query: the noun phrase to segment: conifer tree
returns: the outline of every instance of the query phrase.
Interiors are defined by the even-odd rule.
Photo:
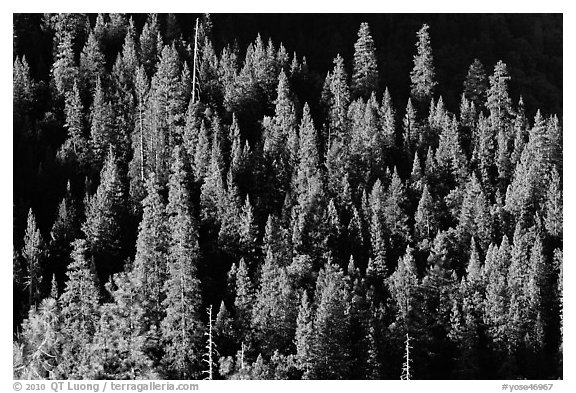
[[[295,339],[296,353],[296,360],[298,369],[303,373],[303,379],[311,377],[312,368],[313,366],[312,359],[314,340],[314,332],[313,321],[314,315],[308,297],[307,292],[303,291],[299,308],[296,325]]]
[[[376,60],[375,45],[371,35],[369,27],[367,23],[363,22],[360,26],[358,33],[358,39],[354,46],[354,70],[352,78],[352,85],[351,89],[354,96],[366,97],[378,89],[378,69]]]
[[[116,134],[114,124],[114,115],[111,103],[108,101],[102,86],[101,79],[97,78],[95,82],[95,89],[92,107],[91,108],[90,118],[91,130],[90,128],[92,157],[97,172],[100,171],[108,153],[113,147],[118,147],[119,143],[115,143]]]
[[[250,201],[249,195],[247,195],[246,200],[241,210],[240,215],[238,233],[239,231],[240,250],[250,263],[254,264],[258,261],[260,247],[259,242],[259,229],[256,222],[254,210]]]
[[[501,60],[495,65],[494,72],[489,78],[490,86],[487,93],[487,108],[489,109],[491,122],[493,126],[497,130],[508,127],[511,115],[512,115],[511,100],[508,94],[508,88],[507,84],[510,79],[506,65]]]
[[[551,182],[547,192],[545,207],[544,209],[545,213],[544,221],[547,232],[553,237],[558,239],[562,239],[563,229],[563,203],[561,179],[556,169],[552,168]]]
[[[148,120],[146,117],[148,101],[147,96],[149,89],[149,84],[144,67],[140,66],[135,70],[134,81],[135,111],[134,116],[134,130],[132,134],[132,143],[133,157],[129,164],[130,182],[130,195],[132,199],[140,201],[144,198],[144,190],[149,168],[148,159],[149,136],[147,131],[148,127]]]
[[[51,74],[53,78],[57,93],[61,96],[66,98],[68,92],[71,92],[78,77],[78,68],[76,64],[73,45],[73,38],[71,34],[65,34],[59,42],[57,48],[56,58],[52,67]]]
[[[30,68],[25,56],[15,58],[13,65],[13,111],[15,120],[22,117],[31,110],[34,99],[34,90],[35,84],[30,75]]]
[[[275,256],[269,252],[265,259],[260,282],[260,288],[257,293],[252,315],[252,325],[256,339],[259,343],[262,353],[271,355],[276,349],[283,353],[287,353],[292,350],[293,339],[295,334],[297,313],[297,298],[289,280],[285,269],[279,267]]]
[[[149,331],[151,339],[154,340],[160,333],[160,324],[167,312],[163,304],[165,297],[164,285],[168,274],[168,258],[169,238],[168,223],[164,204],[158,183],[153,173],[147,181],[147,195],[143,202],[143,216],[138,229],[138,236],[136,244],[136,252],[132,274],[137,283],[139,283],[138,294],[145,310],[144,319],[145,331]],[[194,245],[190,243],[189,247]]]
[[[419,247],[426,249],[428,244],[430,243],[438,228],[437,218],[435,212],[434,203],[429,191],[429,187],[425,183],[422,193],[414,218],[415,219],[414,234],[415,240],[419,241]]]
[[[488,250],[486,255],[485,262],[482,272],[486,284],[486,297],[484,305],[484,322],[487,326],[488,333],[497,348],[503,348],[505,339],[504,332],[504,328],[509,300],[507,289],[508,268],[510,264],[511,251],[507,236],[504,236],[499,248],[495,245],[491,245]]]
[[[314,328],[314,338],[312,350],[312,364],[311,377],[318,379],[347,379],[350,374],[350,361],[351,354],[349,345],[350,335],[350,312],[349,307],[350,293],[343,272],[329,261],[320,272],[318,277],[315,296],[317,306],[313,324]]]
[[[288,78],[283,69],[280,73],[277,90],[277,97],[275,101],[275,114],[271,129],[267,136],[264,147],[264,151],[269,153],[274,156],[285,154],[286,145],[289,135],[296,126],[296,117],[294,104],[292,100]]]
[[[525,338],[527,347],[535,353],[539,354],[546,344],[545,332],[550,321],[549,315],[553,290],[551,286],[552,282],[552,270],[543,253],[543,242],[540,234],[536,232],[534,242],[530,250],[529,269],[526,287],[528,310],[527,333]]]
[[[396,112],[392,104],[391,96],[387,87],[383,93],[382,104],[380,108],[381,128],[383,136],[382,138],[386,148],[386,152],[391,156],[395,152],[396,142]],[[388,163],[392,162],[389,158]]]
[[[383,214],[386,227],[390,234],[391,240],[391,248],[397,251],[404,248],[406,244],[410,239],[408,223],[408,217],[404,210],[407,202],[405,188],[395,168],[390,185],[387,192]]]
[[[94,356],[98,366],[99,377],[125,379],[133,380],[143,378],[153,378],[157,377],[153,370],[153,361],[146,352],[146,338],[143,318],[145,310],[138,295],[138,282],[130,273],[122,272],[113,276],[107,287],[113,298],[113,302],[104,304],[101,309],[100,321],[94,339]]]
[[[411,80],[411,96],[421,102],[430,99],[437,84],[435,77],[435,72],[433,62],[432,50],[430,43],[430,37],[428,32],[429,26],[425,23],[417,33],[418,41],[416,45],[417,49],[417,53],[414,57],[414,67],[410,74]]]
[[[236,282],[235,286],[236,290],[236,295],[234,303],[236,318],[235,317],[236,326],[236,330],[240,333],[239,337],[243,340],[247,338],[250,330],[252,315],[252,311],[256,298],[252,282],[244,259],[241,259],[236,272]]]
[[[181,148],[177,146],[173,152],[171,172],[169,182],[168,204],[165,209],[168,216],[169,239],[168,256],[168,274],[163,289],[166,295],[163,305],[165,309],[166,315],[162,321],[162,338],[166,342],[164,360],[170,371],[179,377],[186,378],[196,375],[195,371],[199,366],[201,343],[201,337],[200,333],[203,329],[200,317],[201,298],[200,287],[197,270],[199,257],[198,234],[197,224],[192,214],[189,186],[188,172]]]
[[[124,179],[115,156],[110,150],[101,172],[99,185],[95,195],[89,198],[86,208],[86,220],[82,225],[82,230],[86,237],[87,246],[90,254],[94,259],[101,282],[106,282],[109,274],[120,271],[125,255],[125,249],[123,224],[127,215],[126,194]]]
[[[213,135],[211,149],[209,165],[204,182],[201,187],[201,196],[200,200],[202,211],[202,219],[217,222],[224,222],[226,217],[236,220],[237,215],[235,210],[224,210],[235,205],[236,201],[228,199],[226,191],[232,192],[231,188],[227,191],[224,185],[225,166],[223,153],[219,139],[217,135]],[[205,159],[200,157],[197,153],[197,157],[201,163]],[[201,134],[200,138],[203,139]]]
[[[347,138],[347,128],[346,115],[348,110],[348,106],[350,102],[350,94],[347,79],[348,77],[344,67],[344,60],[339,54],[334,60],[334,68],[330,78],[330,87],[329,85],[331,99],[329,109],[329,126],[330,134],[327,138],[328,143],[334,138],[340,138],[345,141]]]
[[[93,92],[97,84],[98,80],[103,78],[105,70],[105,59],[100,47],[100,45],[94,32],[90,32],[88,39],[80,55],[79,73],[82,81],[82,85],[87,88],[89,92]]]
[[[89,163],[89,156],[90,152],[87,139],[85,138],[83,108],[80,95],[80,91],[77,83],[75,80],[72,90],[66,97],[65,106],[66,123],[64,125],[67,130],[67,139],[61,147],[58,155],[66,162],[77,163],[81,168],[85,168]]]
[[[99,293],[91,267],[87,259],[88,243],[84,240],[78,240],[74,242],[72,256],[73,261],[70,265],[68,271],[68,280],[64,291],[60,298],[62,322],[60,331],[63,339],[62,352],[62,360],[59,364],[57,374],[59,378],[90,379],[94,378],[92,363],[92,340],[97,328],[99,313]]]
[[[309,252],[320,244],[320,238],[314,241],[315,237],[320,237],[320,222],[323,211],[322,205],[323,199],[323,184],[320,169],[320,161],[317,143],[317,133],[311,118],[309,108],[306,103],[299,131],[299,159],[294,181],[293,189],[297,196],[298,203],[295,207],[292,226],[293,230],[293,242],[296,248],[304,253]]]
[[[405,115],[403,119],[403,147],[406,154],[410,157],[415,153],[415,149],[419,146],[416,145],[420,138],[419,129],[416,118],[416,112],[412,104],[412,101],[409,97],[408,101]]]
[[[70,190],[70,182],[68,182],[67,191],[65,196],[59,204],[57,216],[51,230],[50,234],[49,251],[53,273],[57,275],[60,282],[62,282],[62,276],[70,260],[71,246],[71,242],[80,236],[80,212]]]
[[[198,142],[196,146],[194,157],[194,169],[195,179],[199,180],[203,179],[207,176],[210,163],[210,147],[209,130],[204,121],[203,120],[198,131]]]
[[[157,40],[159,33],[158,15],[153,13],[149,15],[139,38],[139,44],[141,60],[148,76],[151,77],[154,72],[158,57],[160,54],[157,50]]]
[[[26,284],[28,295],[28,306],[33,307],[39,304],[42,295],[41,291],[41,287],[44,257],[44,243],[39,229],[38,229],[35,217],[31,208],[28,213],[26,232],[24,238],[24,246],[22,249],[22,255],[26,263]]]
[[[398,311],[397,318],[403,322],[407,326],[409,326],[412,313],[415,311],[415,297],[418,290],[419,283],[414,258],[412,254],[412,249],[408,247],[404,256],[399,260],[395,271],[390,277],[388,281],[388,286],[390,293],[396,304]]]
[[[464,97],[468,100],[474,103],[476,108],[481,108],[485,105],[486,99],[486,95],[488,86],[486,73],[483,64],[476,58],[469,68],[464,84]]]
[[[60,360],[59,348],[61,344],[60,327],[60,311],[56,300],[52,298],[46,298],[36,307],[32,307],[29,312],[27,319],[23,321],[19,347],[17,349],[22,358],[21,361],[14,364],[14,376],[20,379],[47,379],[53,377],[56,369]]]

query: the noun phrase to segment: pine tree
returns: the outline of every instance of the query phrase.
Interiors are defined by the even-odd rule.
[[[163,304],[166,314],[161,324],[162,332],[162,337],[165,342],[165,350],[164,361],[170,371],[180,378],[189,378],[195,375],[200,362],[201,337],[199,333],[203,328],[200,318],[201,296],[197,269],[199,256],[198,235],[197,223],[192,215],[189,188],[190,180],[186,177],[188,172],[181,148],[177,146],[174,150],[169,185],[168,203],[166,210],[170,235],[168,253],[168,274],[163,289],[166,294]]]
[[[420,132],[418,124],[416,118],[416,112],[412,104],[411,98],[409,98],[408,101],[405,115],[403,119],[403,146],[405,154],[410,157],[415,153],[417,148],[419,148],[418,143],[420,136]]]
[[[469,68],[468,73],[464,82],[464,97],[470,101],[473,102],[476,108],[482,108],[486,102],[486,95],[488,86],[488,82],[485,70],[483,64],[476,58]]]
[[[508,238],[504,235],[499,249],[496,245],[491,245],[488,250],[486,255],[484,267],[482,271],[483,276],[486,283],[486,297],[484,307],[484,323],[487,325],[488,333],[497,348],[502,348],[505,341],[504,326],[508,309],[509,299],[507,288],[508,270],[510,264],[511,252]]]
[[[477,142],[474,153],[480,172],[482,184],[486,189],[490,190],[495,182],[497,171],[496,163],[497,152],[495,128],[490,127],[488,120],[483,117],[481,114],[478,121]]]
[[[20,343],[17,349],[22,359],[14,364],[14,376],[20,379],[47,379],[52,377],[60,359],[59,347],[62,339],[59,332],[60,318],[60,311],[56,300],[52,298],[46,298],[36,307],[31,308],[27,319],[22,322],[22,332],[19,338]]]
[[[144,191],[145,183],[148,173],[148,145],[149,145],[147,132],[148,122],[146,118],[149,84],[144,67],[141,66],[136,69],[134,77],[134,93],[136,101],[134,119],[134,130],[132,134],[132,143],[133,157],[129,164],[130,182],[130,195],[133,200],[141,201],[144,197]]]
[[[538,110],[534,120],[534,125],[530,131],[528,143],[525,147],[520,158],[519,162],[516,166],[512,180],[506,194],[506,209],[514,214],[516,220],[524,221],[525,226],[530,226],[533,221],[534,214],[545,204],[546,191],[551,172],[551,163],[549,151],[549,142],[546,130],[545,121]]]
[[[116,135],[114,124],[114,115],[111,103],[108,101],[102,86],[101,79],[97,77],[93,103],[91,108],[90,121],[91,127],[90,131],[91,137],[91,143],[94,165],[97,172],[100,171],[105,160],[109,150],[118,146],[115,139]]]
[[[44,243],[39,229],[38,229],[35,217],[31,208],[28,213],[26,233],[24,237],[24,246],[22,249],[22,255],[26,263],[26,286],[28,290],[28,305],[31,307],[38,305],[42,297],[41,288],[43,265],[45,251],[44,248]]]
[[[432,51],[430,43],[430,37],[428,32],[429,26],[425,23],[417,33],[418,41],[416,45],[417,49],[417,53],[414,57],[414,67],[410,75],[412,84],[411,85],[411,96],[420,102],[429,100],[432,96],[435,86],[436,88],[437,83],[435,79],[435,72],[433,64],[433,60]]]
[[[324,210],[324,193],[317,141],[317,133],[311,118],[309,108],[306,103],[299,131],[299,160],[292,189],[297,197],[297,205],[293,207],[291,228],[293,229],[292,240],[296,251],[303,253],[321,253],[319,247],[323,238],[321,234],[321,221]]]
[[[153,13],[149,15],[139,39],[139,44],[141,60],[148,76],[151,77],[154,72],[158,57],[160,54],[157,50],[157,40],[159,33],[158,15]]]
[[[392,104],[392,100],[388,88],[386,88],[383,95],[381,109],[380,107],[381,130],[383,141],[385,145],[387,154],[390,156],[395,153],[396,143],[396,112]],[[387,163],[391,163],[390,158]]]
[[[327,142],[330,142],[334,138],[339,138],[346,142],[347,138],[347,126],[346,115],[348,110],[348,106],[350,102],[350,96],[347,78],[348,78],[344,66],[344,60],[339,54],[334,60],[334,69],[330,78],[330,95],[331,99],[329,109],[329,130],[330,134],[327,138]]]
[[[562,185],[560,176],[555,168],[552,168],[551,182],[547,191],[546,201],[544,209],[545,213],[544,221],[547,232],[553,237],[558,239],[562,239],[563,231],[563,204]]]
[[[405,211],[407,200],[405,188],[395,168],[389,188],[388,188],[383,212],[384,222],[387,229],[390,235],[390,246],[392,250],[398,251],[404,248],[406,244],[410,239],[408,223],[408,217]]]
[[[359,96],[366,97],[378,89],[378,69],[376,60],[375,45],[371,35],[369,27],[367,23],[363,22],[360,26],[358,33],[358,39],[354,46],[355,51],[354,56],[354,70],[352,78],[352,91],[355,96]]]
[[[15,120],[28,114],[32,107],[34,96],[35,84],[31,77],[28,63],[25,56],[15,58],[13,65],[13,112]]]
[[[267,134],[264,146],[264,151],[269,153],[272,157],[281,156],[287,153],[285,150],[289,135],[296,126],[296,117],[294,104],[291,97],[291,93],[288,78],[283,69],[280,73],[277,90],[277,97],[275,101],[275,114],[270,132]],[[280,157],[275,159],[281,159]]]
[[[312,350],[312,369],[309,375],[315,379],[345,379],[349,377],[351,356],[349,344],[350,336],[350,307],[349,303],[350,297],[348,287],[343,272],[329,261],[320,272],[318,277],[315,296],[317,307],[313,324],[314,328],[314,338]]]
[[[83,108],[80,95],[80,90],[75,80],[72,91],[67,94],[65,102],[65,109],[66,121],[64,126],[67,130],[67,139],[61,147],[59,151],[58,155],[64,162],[68,162],[79,165],[83,170],[89,165],[89,158],[90,152],[84,129],[84,121]]]
[[[235,286],[236,290],[236,295],[234,303],[236,318],[235,317],[237,331],[240,333],[239,336],[242,341],[249,337],[252,315],[252,310],[255,303],[256,296],[247,266],[243,258],[241,259],[236,272],[236,282]]]
[[[82,86],[92,93],[94,91],[99,79],[102,79],[104,75],[106,62],[98,41],[94,32],[91,32],[80,56],[79,74],[82,81]]]
[[[416,306],[415,298],[419,285],[415,263],[411,248],[407,247],[405,255],[399,260],[395,271],[388,280],[388,287],[392,298],[395,302],[398,310],[397,318],[403,322],[408,327]]]
[[[57,216],[50,232],[49,253],[51,261],[51,265],[54,274],[58,276],[59,281],[62,281],[62,276],[70,260],[71,246],[71,242],[75,239],[80,237],[80,213],[77,205],[70,191],[70,182],[68,182],[67,191],[66,195],[59,204]]]
[[[126,193],[124,179],[114,154],[110,150],[101,172],[99,185],[95,195],[89,198],[86,208],[86,220],[82,225],[82,230],[86,237],[87,246],[90,254],[94,259],[101,282],[106,282],[108,276],[112,273],[120,271],[125,255],[125,234],[123,227],[127,215]]]
[[[307,292],[303,291],[299,308],[297,319],[295,336],[296,356],[297,367],[303,374],[303,380],[311,376],[313,364],[312,354],[314,342],[314,334],[313,319],[314,315],[308,297]]]
[[[162,50],[156,73],[152,79],[149,97],[149,105],[153,108],[151,121],[154,126],[150,137],[153,141],[153,157],[152,161],[159,181],[163,184],[168,177],[169,160],[173,147],[181,141],[184,122],[184,97],[181,80],[181,66],[179,56],[174,44],[170,46],[165,46]]]
[[[71,92],[78,77],[78,68],[76,64],[73,45],[71,34],[65,34],[59,42],[57,48],[56,58],[52,66],[51,74],[58,94],[61,96],[66,98],[68,92]]]
[[[133,380],[143,378],[154,378],[159,377],[154,373],[152,360],[146,352],[146,339],[144,322],[143,318],[145,310],[138,295],[138,282],[130,273],[122,272],[113,276],[107,287],[113,298],[113,302],[104,304],[101,309],[100,321],[94,339],[94,359],[98,363],[99,377],[125,379]]]
[[[419,246],[425,249],[430,246],[427,246],[435,235],[438,228],[438,224],[434,206],[434,202],[430,194],[429,189],[427,184],[425,184],[422,193],[414,218],[415,219],[414,234],[415,240],[419,241]]]
[[[235,209],[226,211],[225,208],[231,208],[234,201],[227,200],[227,191],[231,192],[233,190],[226,190],[224,183],[225,166],[223,150],[218,136],[213,134],[209,165],[204,182],[201,187],[201,196],[200,200],[202,211],[202,219],[206,221],[224,222],[226,217],[232,217],[234,220],[238,216]],[[201,150],[197,150],[197,155],[194,162],[201,162],[206,159],[199,157],[198,152]],[[203,139],[201,134],[200,141]]]
[[[164,204],[158,183],[153,173],[149,178],[147,184],[147,195],[143,202],[143,216],[138,229],[138,236],[136,244],[136,252],[132,274],[137,283],[139,283],[138,294],[145,310],[144,318],[145,330],[150,332],[151,340],[155,340],[160,333],[160,324],[166,314],[166,309],[163,305],[165,297],[164,285],[168,274],[168,257],[169,239],[168,222]],[[193,247],[193,243],[188,245]]]
[[[540,234],[536,233],[534,242],[530,250],[529,269],[525,291],[527,295],[528,312],[527,333],[524,339],[528,348],[537,354],[540,354],[546,343],[545,331],[548,327],[551,303],[553,291],[552,286],[552,268],[546,259],[543,253],[543,242]]]
[[[506,64],[500,60],[495,66],[493,75],[489,77],[490,85],[487,94],[487,108],[489,109],[491,122],[493,126],[497,130],[508,127],[512,111],[510,98],[508,94],[508,88],[507,84],[510,79],[507,69]]]
[[[210,147],[209,130],[204,121],[203,120],[198,131],[198,144],[197,142],[194,158],[194,170],[195,178],[199,180],[203,179],[207,176],[210,163]]]
[[[279,267],[275,256],[269,252],[265,259],[260,280],[260,288],[257,293],[252,315],[252,328],[263,354],[271,355],[276,349],[283,353],[289,353],[292,349],[293,339],[295,334],[297,313],[297,299],[285,269]]]
[[[87,259],[88,243],[84,240],[78,240],[74,242],[72,256],[73,261],[70,265],[68,271],[68,280],[65,289],[60,298],[62,323],[60,332],[63,341],[62,352],[62,361],[58,364],[57,378],[91,379],[94,377],[93,371],[92,346],[93,337],[96,331],[99,317],[99,293],[91,267]]]

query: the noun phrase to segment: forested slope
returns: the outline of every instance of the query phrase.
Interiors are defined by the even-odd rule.
[[[180,15],[49,14],[14,16],[13,121],[14,157],[14,375],[19,378],[130,379],[139,378],[204,379],[212,352],[214,379],[364,379],[557,378],[562,378],[562,120],[550,111],[561,111],[561,44],[553,27],[559,16],[538,16],[539,33],[526,40],[539,63],[525,67],[512,55],[518,80],[512,79],[505,60],[492,60],[491,40],[474,42],[480,53],[449,64],[442,56],[457,58],[443,39],[436,52],[434,23],[414,26],[395,56],[381,29],[374,37],[370,23],[356,23],[349,48],[329,60],[316,54],[313,62],[293,50],[303,41],[294,37],[290,47],[258,34],[249,41],[228,39],[230,15],[200,16],[195,52],[193,17]],[[478,26],[501,26],[503,21],[478,15]],[[397,17],[391,25],[413,26],[414,19]],[[442,33],[459,25],[437,27]],[[326,53],[340,45],[326,43]],[[536,78],[546,91],[534,89]],[[398,27],[389,39],[406,30]]]

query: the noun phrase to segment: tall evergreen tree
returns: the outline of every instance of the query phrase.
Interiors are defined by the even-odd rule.
[[[98,374],[94,377],[126,379],[133,380],[143,378],[155,378],[159,376],[154,372],[152,359],[146,352],[146,338],[143,318],[145,310],[138,294],[138,282],[130,273],[122,272],[113,276],[107,287],[112,296],[113,302],[102,304],[100,319],[94,339],[94,357],[97,364],[95,368]]]
[[[110,151],[102,169],[100,177],[100,184],[95,194],[87,199],[86,214],[86,220],[82,225],[82,230],[85,235],[89,253],[94,259],[101,282],[105,282],[110,274],[120,271],[126,255],[125,234],[124,227],[127,211],[125,181],[114,154]]]
[[[316,379],[347,379],[350,374],[350,361],[351,354],[349,345],[350,335],[350,293],[343,272],[329,261],[320,272],[318,277],[315,296],[317,307],[313,324],[314,328],[314,340],[312,350],[312,368],[309,375]]]
[[[92,93],[95,89],[98,80],[104,77],[106,61],[100,47],[100,45],[94,32],[90,32],[88,39],[80,55],[79,73],[82,81],[82,86],[88,89],[88,91]]]
[[[64,126],[67,130],[67,139],[61,147],[57,155],[66,162],[79,165],[81,169],[85,169],[89,164],[90,151],[85,133],[84,116],[79,87],[75,80],[72,91],[67,94],[65,101],[65,109],[66,121]]]
[[[114,115],[111,103],[108,101],[102,86],[101,79],[97,77],[93,101],[91,109],[90,118],[91,130],[90,128],[92,155],[96,171],[100,171],[108,153],[112,148],[118,146],[115,139]]]
[[[39,304],[42,296],[41,290],[44,256],[45,252],[44,247],[44,243],[34,215],[31,208],[28,213],[26,232],[24,238],[24,246],[22,249],[22,255],[26,263],[26,284],[28,295],[28,306],[33,307]]]
[[[75,61],[75,57],[73,45],[73,38],[71,34],[65,34],[62,38],[57,47],[57,52],[55,61],[52,67],[51,73],[57,93],[65,98],[68,92],[72,91],[74,84],[78,77],[78,68]]]
[[[78,240],[74,242],[72,256],[73,262],[69,265],[68,274],[69,279],[63,293],[60,298],[62,322],[61,331],[63,341],[62,352],[62,361],[58,364],[57,378],[92,379],[94,375],[92,352],[92,341],[97,328],[99,313],[99,292],[96,286],[93,270],[87,259],[88,243],[84,240]]]
[[[481,108],[485,105],[486,99],[486,95],[488,86],[486,73],[483,64],[476,58],[469,68],[464,84],[464,97],[474,103],[476,108]]]
[[[297,313],[297,298],[284,268],[279,267],[275,256],[270,251],[265,259],[260,282],[260,288],[257,293],[252,315],[252,324],[255,336],[260,345],[262,353],[270,355],[277,349],[282,353],[292,352],[293,340],[295,334]]]
[[[348,110],[348,106],[350,102],[350,94],[347,80],[348,77],[344,67],[344,60],[339,54],[334,60],[334,68],[330,78],[330,97],[331,97],[329,109],[329,133],[326,137],[328,143],[334,138],[340,138],[345,142],[347,139],[347,126],[346,115]]]
[[[378,89],[378,69],[376,60],[375,45],[367,22],[362,22],[358,34],[358,39],[354,46],[354,70],[352,78],[352,89],[353,95],[358,96],[366,97]]]
[[[297,366],[303,374],[303,379],[311,376],[313,364],[313,357],[312,359],[314,340],[314,333],[313,320],[314,316],[306,290],[301,294],[301,301],[298,312],[296,329],[295,334],[296,358]]]
[[[160,33],[159,28],[158,15],[153,13],[149,15],[139,39],[139,46],[142,63],[148,76],[151,77],[154,72],[158,57],[160,54],[157,50],[158,43],[157,40]]]
[[[507,85],[510,78],[508,73],[506,64],[500,61],[495,65],[494,72],[489,78],[490,84],[487,94],[487,108],[489,109],[491,122],[493,126],[497,130],[508,127],[510,119],[512,113],[511,102],[508,92],[508,87]]]
[[[235,282],[236,294],[234,304],[236,316],[236,329],[240,334],[241,339],[245,340],[249,335],[252,317],[252,310],[256,299],[256,295],[249,273],[248,268],[243,258],[241,259],[236,272]]]
[[[425,23],[417,33],[418,41],[416,45],[417,53],[414,57],[414,67],[410,74],[411,80],[411,96],[418,101],[424,101],[430,99],[437,84],[435,77],[435,71],[433,63],[433,59],[429,33],[428,32],[429,26]]]
[[[166,317],[166,308],[162,305],[166,297],[164,287],[168,274],[168,258],[169,238],[168,223],[163,199],[160,193],[160,188],[153,173],[149,178],[147,184],[147,195],[143,202],[143,216],[138,229],[138,236],[136,244],[136,252],[132,274],[138,285],[138,294],[145,310],[144,319],[145,331],[149,332],[149,338],[152,346],[159,344],[154,342],[159,338],[161,321]],[[192,243],[187,247],[195,247]]]
[[[191,201],[189,191],[190,182],[188,178],[188,171],[181,147],[177,146],[173,152],[171,172],[169,182],[168,204],[165,209],[168,216],[169,239],[168,256],[168,275],[163,287],[166,297],[162,304],[165,308],[166,315],[162,321],[162,337],[166,344],[165,349],[164,361],[171,373],[181,378],[189,378],[196,375],[200,362],[200,355],[202,338],[200,333],[203,329],[200,316],[201,299],[200,284],[197,271],[199,255],[198,234],[197,224],[192,214]]]

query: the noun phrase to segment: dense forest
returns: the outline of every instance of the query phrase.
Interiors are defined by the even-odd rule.
[[[13,219],[13,343],[14,377],[21,379],[553,379],[562,378],[563,143],[562,138],[562,15],[336,15],[14,14],[13,59],[13,140],[14,162]]]

